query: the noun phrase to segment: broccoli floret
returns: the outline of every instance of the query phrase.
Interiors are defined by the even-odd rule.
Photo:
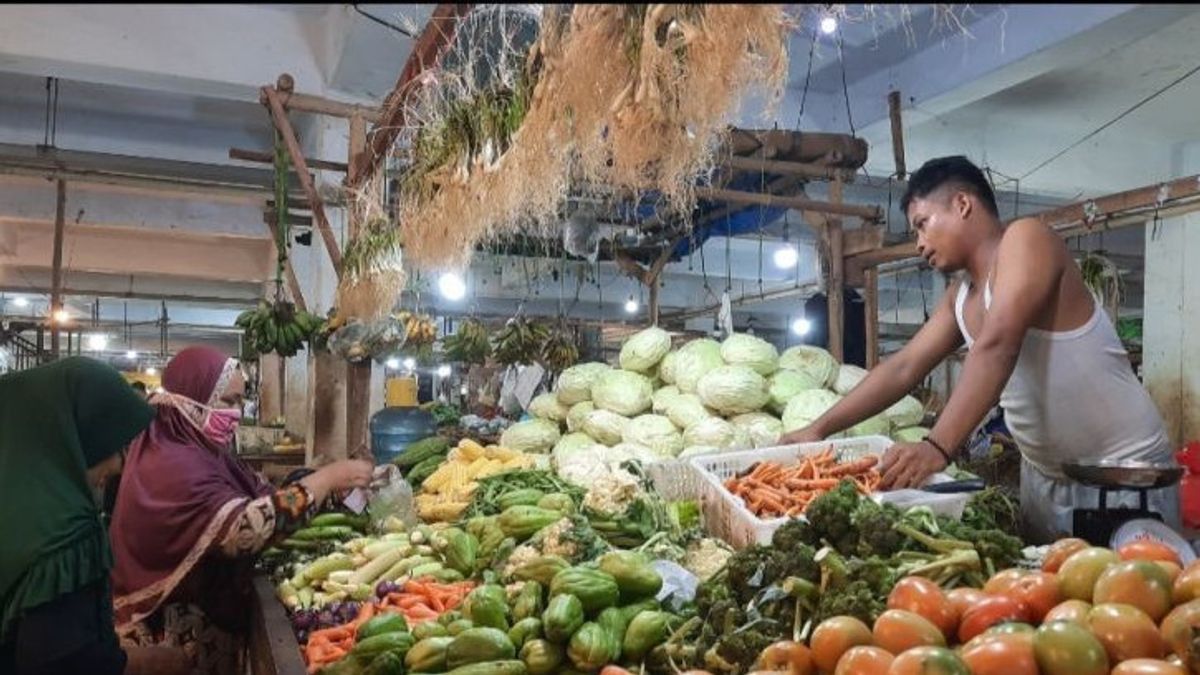
[[[886,595],[882,596],[875,591],[867,581],[852,581],[833,592],[827,592],[822,595],[818,604],[817,615],[814,620],[814,625],[830,617],[846,615],[856,617],[870,626],[886,608]]]
[[[836,488],[823,494],[812,501],[805,513],[815,536],[845,555],[852,555],[857,548],[858,536],[851,517],[862,499],[853,481],[844,478]]]
[[[820,538],[806,520],[800,519],[792,519],[778,528],[772,536],[772,546],[778,550],[789,551],[805,546],[816,547],[819,543]]]
[[[1023,557],[1021,540],[998,529],[976,529],[964,523],[949,520],[941,525],[944,534],[955,539],[971,542],[983,561],[984,572],[989,576],[1000,570],[1015,566]]]
[[[787,577],[791,562],[789,553],[764,546],[752,546],[732,556],[727,564],[728,582],[742,603],[748,602],[759,590],[775,581]]]
[[[855,558],[848,561],[849,577],[853,582],[864,582],[878,597],[885,598],[891,591],[898,579],[896,568],[888,559],[877,557],[864,558]]]
[[[852,515],[852,522],[858,533],[857,554],[862,557],[879,556],[887,557],[905,548],[909,538],[895,529],[895,524],[902,520],[903,514],[898,508],[891,504],[880,505],[869,499],[863,499]]]
[[[698,613],[702,616],[707,615],[718,603],[733,600],[734,596],[729,583],[719,574],[718,576],[698,585],[694,599]]]
[[[717,672],[746,672],[752,669],[755,662],[762,651],[777,639],[772,636],[750,629],[721,637],[714,647],[706,656],[706,666]]]

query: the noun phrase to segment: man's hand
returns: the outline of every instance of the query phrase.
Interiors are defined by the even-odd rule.
[[[929,443],[923,441],[918,443],[897,443],[890,447],[885,453],[879,466],[882,476],[880,488],[884,490],[911,488],[919,487],[933,474],[945,468],[946,464],[945,459],[941,453]]]
[[[192,672],[193,664],[182,648],[162,646],[146,646],[126,648],[127,661],[124,675],[187,675]]]
[[[786,445],[818,442],[824,440],[825,436],[816,429],[814,425],[810,425],[801,429],[782,435],[778,441],[778,445]]]

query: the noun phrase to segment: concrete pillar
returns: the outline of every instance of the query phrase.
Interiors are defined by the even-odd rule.
[[[1200,310],[1200,281],[1190,263],[1200,258],[1200,212],[1163,220],[1158,227],[1148,222],[1145,240],[1145,283],[1143,341],[1143,379],[1161,413],[1173,446],[1177,448],[1183,443],[1200,438],[1200,326],[1194,318]],[[1170,176],[1184,176],[1200,172],[1200,140],[1176,146],[1172,158]]]

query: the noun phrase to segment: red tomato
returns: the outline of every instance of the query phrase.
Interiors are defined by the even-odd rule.
[[[1075,599],[1092,602],[1093,591],[1097,580],[1109,566],[1117,564],[1120,560],[1116,553],[1108,549],[1099,547],[1088,547],[1071,554],[1062,564],[1057,574],[1060,590],[1064,599]]]
[[[1154,659],[1132,659],[1119,664],[1112,670],[1110,675],[1187,675],[1186,671],[1182,668],[1166,661]]]
[[[1028,618],[1034,623],[1040,623],[1049,611],[1061,602],[1062,598],[1055,575],[1043,572],[1033,572],[1017,579],[1007,590],[1001,594],[1011,598],[1024,605],[1028,611]]]
[[[1107,654],[1102,644],[1085,628],[1071,622],[1057,621],[1040,626],[1034,637],[1034,651],[1041,675],[1109,675],[1109,664]]]
[[[985,599],[967,611],[959,625],[958,634],[959,640],[965,643],[994,625],[1009,621],[1028,622],[1027,609],[1018,602],[1007,596],[997,595]]]
[[[935,646],[944,647],[946,643],[944,634],[933,624],[918,614],[903,610],[887,610],[878,617],[873,628],[873,639],[876,645],[893,654],[899,654],[911,648],[921,646]]]
[[[946,594],[947,599],[959,620],[965,614],[966,610],[988,596],[982,590],[964,587],[950,590]]]
[[[1086,627],[1088,614],[1092,608],[1092,604],[1079,600],[1066,600],[1053,608],[1047,613],[1043,619],[1044,624],[1060,620],[1071,621]]]
[[[888,675],[971,675],[971,672],[955,652],[943,647],[922,646],[910,649],[896,657],[888,671]]]
[[[1156,624],[1142,611],[1132,606],[1119,604],[1101,604],[1095,606],[1089,614],[1087,627],[1104,647],[1112,664],[1136,658],[1160,658],[1166,655],[1166,645]]]
[[[888,652],[878,647],[870,646],[861,646],[850,649],[839,660],[833,675],[886,675],[895,657]]]
[[[986,582],[982,590],[987,594],[992,595],[1001,595],[1011,587],[1016,581],[1016,580],[1029,573],[1027,570],[1012,568],[998,572]]]
[[[976,637],[961,648],[961,656],[973,675],[1038,675],[1038,668],[1033,649],[1033,637],[1034,633],[1031,631],[1026,633],[1001,635],[997,634],[984,634]]]
[[[814,663],[821,672],[832,672],[844,654],[853,647],[871,645],[873,640],[871,629],[857,618],[847,616],[831,617],[823,622],[814,630],[809,643]]]
[[[1089,547],[1089,544],[1085,540],[1077,538],[1069,538],[1065,539],[1060,539],[1050,546],[1044,559],[1042,566],[1042,572],[1057,573],[1063,562],[1074,553]]]
[[[935,583],[923,577],[911,576],[902,579],[896,584],[888,597],[887,604],[888,609],[906,610],[922,616],[939,628],[945,636],[952,637],[958,622],[958,616],[942,589]]]
[[[1156,622],[1162,619],[1172,608],[1172,593],[1171,584],[1167,572],[1154,562],[1136,560],[1118,563],[1106,569],[1096,582],[1094,590],[1094,604],[1118,603],[1131,605],[1140,609],[1150,616]]]
[[[790,675],[812,675],[814,669],[812,655],[807,647],[797,642],[784,640],[774,643],[763,650],[757,661],[756,668],[771,671],[782,671]]]
[[[1177,553],[1170,547],[1158,541],[1147,539],[1138,539],[1123,546],[1116,551],[1122,560],[1140,560],[1173,562],[1177,565],[1182,564]]]
[[[1175,605],[1180,605],[1200,598],[1200,564],[1199,560],[1183,570],[1174,580],[1172,598]]]

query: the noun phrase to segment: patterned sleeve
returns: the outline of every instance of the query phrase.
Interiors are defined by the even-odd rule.
[[[220,546],[222,553],[228,557],[239,557],[256,553],[264,549],[273,538],[286,535],[298,529],[317,512],[319,505],[306,487],[297,482],[277,490],[272,494],[250,501],[229,529]]]

